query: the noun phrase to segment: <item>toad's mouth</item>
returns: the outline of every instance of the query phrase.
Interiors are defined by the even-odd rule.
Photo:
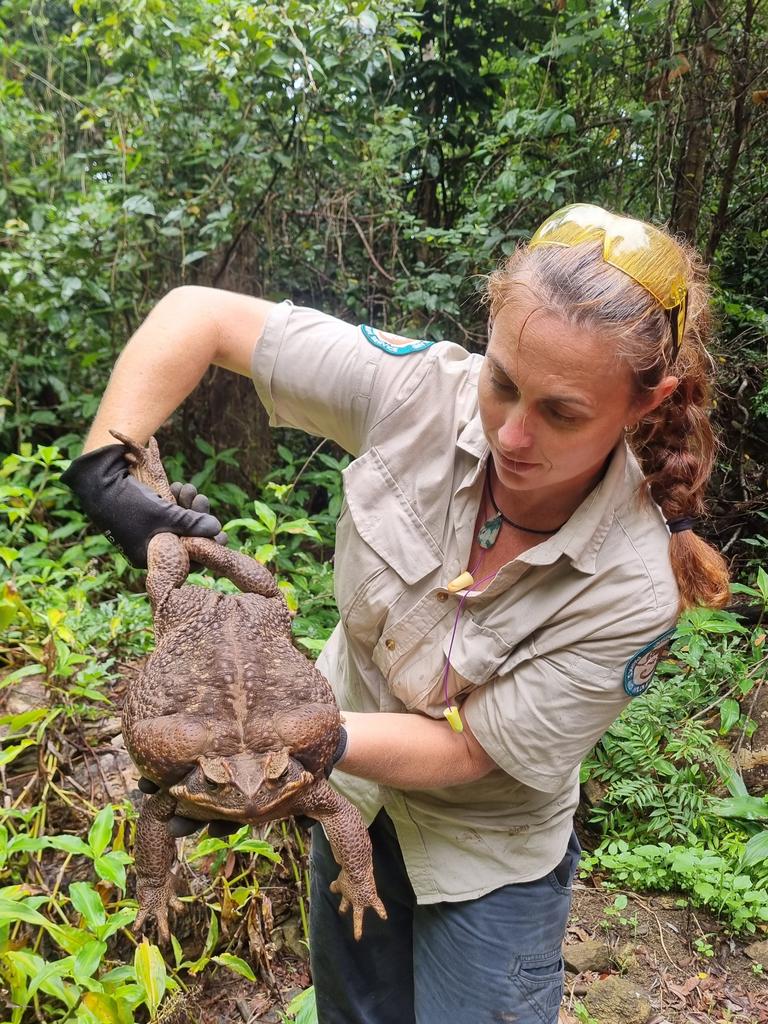
[[[288,803],[301,791],[305,790],[315,782],[314,776],[303,769],[298,775],[284,782],[265,780],[255,792],[247,794],[239,789],[232,794],[232,786],[226,787],[229,793],[190,793],[184,782],[172,786],[168,792],[177,800],[176,813],[185,815],[197,820],[216,818],[237,821],[261,822],[280,816],[279,809]],[[285,814],[291,813],[291,809],[286,807]]]

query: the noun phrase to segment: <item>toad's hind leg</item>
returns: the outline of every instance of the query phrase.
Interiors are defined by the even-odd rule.
[[[231,580],[243,593],[253,593],[268,597],[276,597],[281,594],[272,574],[258,561],[240,552],[228,549],[207,538],[184,537],[183,542],[189,557],[215,572]]]
[[[168,907],[178,910],[183,907],[175,896],[173,868],[176,860],[176,843],[168,828],[168,823],[175,810],[175,800],[167,793],[160,792],[144,798],[138,821],[135,848],[135,862],[139,911],[134,924],[134,931],[139,931],[147,919],[152,917],[156,919],[160,940],[164,943],[169,942]]]

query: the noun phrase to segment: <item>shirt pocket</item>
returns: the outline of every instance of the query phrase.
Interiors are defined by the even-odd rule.
[[[431,574],[443,564],[443,554],[377,450],[372,448],[343,471],[345,505],[337,525],[335,572],[336,599],[344,627],[352,637],[373,647],[381,635],[390,614],[409,589]]]
[[[390,691],[410,710],[417,710],[439,718],[446,705],[446,687],[448,700],[459,704],[474,690],[494,680],[510,655],[509,645],[493,630],[477,622],[465,612],[461,617],[454,635],[453,622],[445,632],[441,643],[433,634],[425,636],[418,648],[389,663],[380,643],[374,654],[374,660],[386,674]],[[443,679],[449,649],[451,666],[445,685]]]

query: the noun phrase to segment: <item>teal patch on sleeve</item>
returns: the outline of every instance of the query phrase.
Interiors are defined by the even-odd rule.
[[[639,696],[647,690],[652,680],[658,662],[666,651],[669,643],[677,630],[673,627],[635,653],[629,660],[625,668],[623,678],[623,686],[626,693],[631,697]]]
[[[431,346],[434,342],[426,340],[413,340],[379,331],[367,325],[361,325],[360,329],[368,342],[383,351],[391,355],[400,356],[423,351]],[[396,342],[403,342],[397,345]]]

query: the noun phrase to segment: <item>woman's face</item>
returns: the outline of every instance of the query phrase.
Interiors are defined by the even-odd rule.
[[[541,489],[567,502],[570,497],[580,500],[598,479],[607,458],[626,426],[636,423],[650,406],[646,402],[642,410],[633,400],[631,376],[627,366],[615,358],[613,345],[592,332],[572,327],[556,315],[539,308],[536,298],[524,288],[518,289],[514,302],[507,303],[496,317],[479,382],[480,415],[499,483],[510,491],[533,493]]]

